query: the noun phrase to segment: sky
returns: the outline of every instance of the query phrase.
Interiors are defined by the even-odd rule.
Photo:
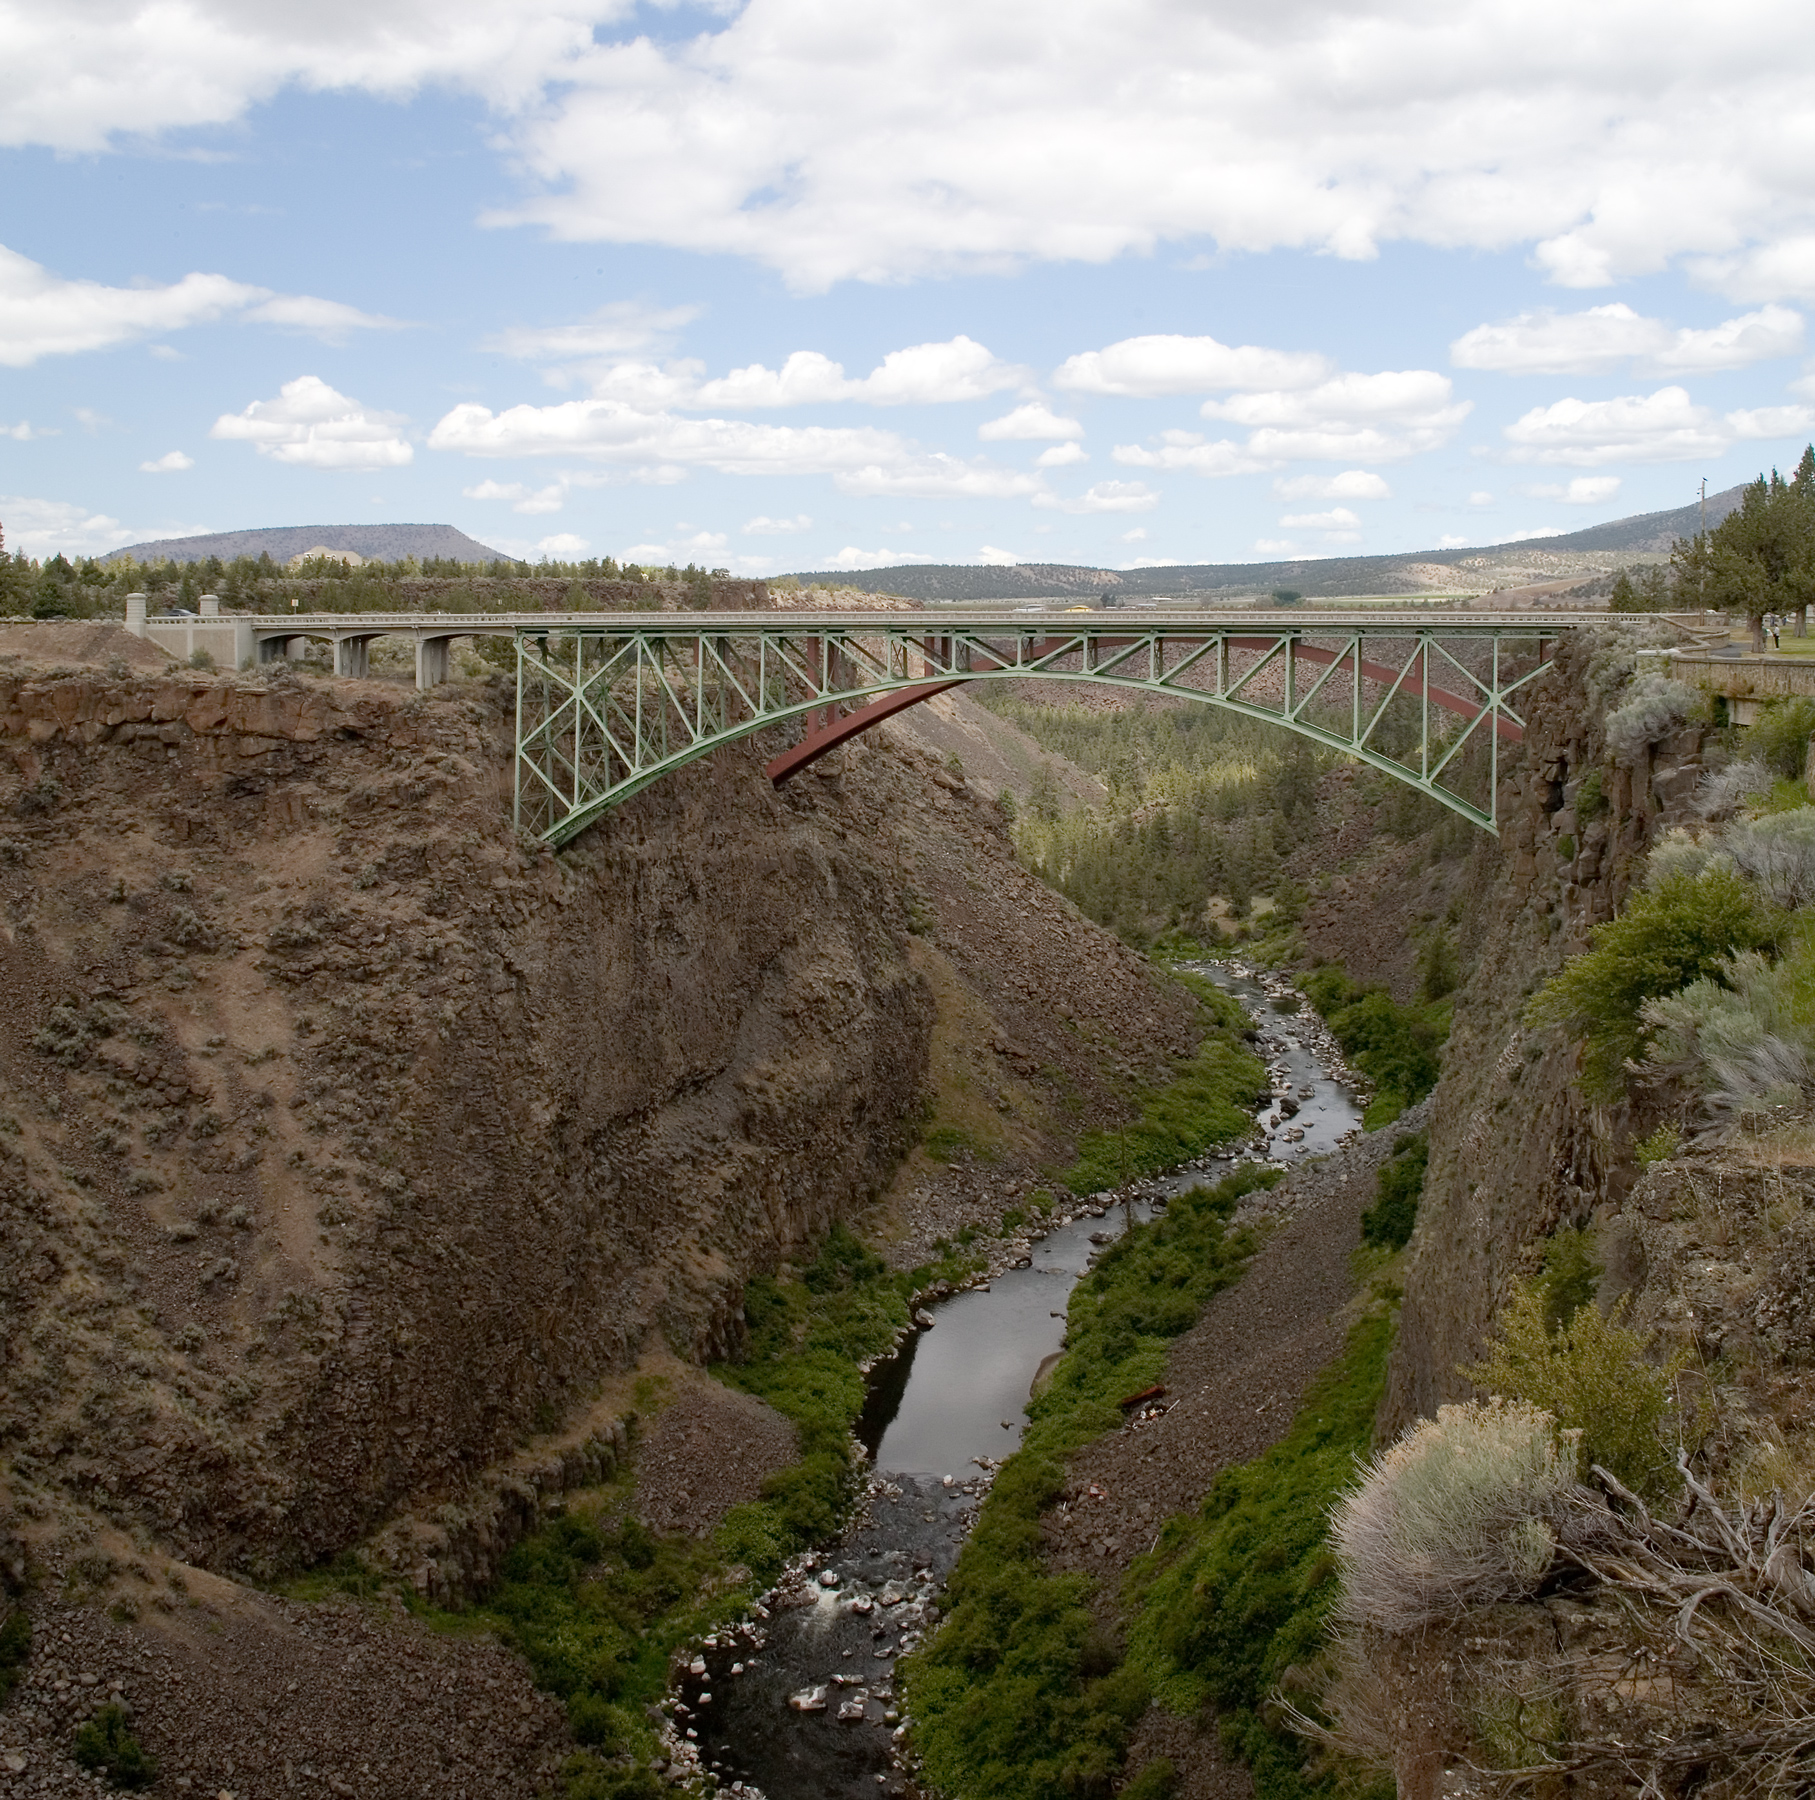
[[[444,521],[513,556],[693,563],[746,575],[926,562],[1067,562],[1119,567],[1401,551],[1513,540],[1673,506],[1794,462],[1815,427],[1815,7],[1741,0],[1715,14],[1671,0],[1417,0],[1363,6],[1290,0],[745,1],[700,6],[565,0],[0,0],[0,517],[9,551],[96,554],[151,537],[305,523]]]

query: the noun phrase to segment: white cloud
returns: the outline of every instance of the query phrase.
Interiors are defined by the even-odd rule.
[[[1055,385],[1067,390],[1124,397],[1154,397],[1177,394],[1310,386],[1327,377],[1334,369],[1328,358],[1314,353],[1284,352],[1252,346],[1229,347],[1209,336],[1149,335],[1123,340],[1104,349],[1073,355],[1054,374]]]
[[[1391,497],[1391,490],[1385,479],[1376,473],[1360,470],[1348,470],[1333,476],[1306,475],[1276,479],[1273,484],[1273,495],[1282,500],[1324,499],[1329,500],[1383,500]]]
[[[833,30],[818,0],[751,0],[650,32],[628,0],[375,1],[359,9],[247,5],[241,0],[65,0],[60,7],[0,0],[9,79],[0,108],[0,143],[91,152],[122,136],[228,122],[289,86],[404,97],[433,82],[480,95],[495,111],[494,139],[530,188],[501,218],[539,223],[560,240],[642,243],[761,259],[803,288],[948,270],[996,271],[1030,259],[1100,262],[1193,238],[1247,253],[1287,246],[1364,259],[1391,241],[1494,250],[1534,243],[1537,265],[1568,286],[1601,283],[1697,256],[1733,290],[1776,299],[1809,276],[1812,197],[1800,149],[1815,25],[1794,0],[1753,0],[1729,30],[1714,33],[1687,0],[1615,0],[1590,21],[1562,0],[1209,7],[1159,0],[1002,0],[990,8],[949,0],[843,12]]]
[[[194,467],[194,459],[180,450],[172,450],[158,458],[142,462],[139,466],[141,472],[157,474],[187,471]]]
[[[569,560],[585,555],[591,548],[590,541],[571,533],[558,533],[536,540],[523,539],[488,533],[486,541],[490,546],[515,559],[531,562],[547,558]]]
[[[22,420],[16,424],[8,426],[0,425],[0,436],[19,442],[29,442],[47,437],[61,435],[55,428],[34,427],[29,420]]]
[[[1471,409],[1471,402],[1453,402],[1450,379],[1432,371],[1410,370],[1338,375],[1307,390],[1255,392],[1202,403],[1202,416],[1250,427],[1249,452],[1264,461],[1315,460],[1389,461],[1438,448],[1450,438]]]
[[[1317,530],[1330,533],[1350,533],[1361,524],[1360,517],[1348,508],[1338,507],[1319,513],[1282,515],[1278,522],[1283,527],[1302,530]]]
[[[1478,326],[1451,343],[1451,357],[1456,366],[1518,374],[1571,374],[1604,372],[1629,362],[1648,374],[1693,374],[1740,368],[1758,361],[1797,354],[1804,340],[1802,316],[1784,306],[1768,306],[1706,329],[1674,328],[1660,320],[1644,317],[1622,302],[1570,314],[1547,311],[1524,313],[1503,324]]]
[[[1042,452],[1035,460],[1036,468],[1048,469],[1078,464],[1089,460],[1088,454],[1077,443],[1067,443],[1052,446]]]
[[[1694,401],[1682,386],[1667,386],[1651,394],[1588,402],[1571,397],[1529,411],[1504,430],[1509,460],[1594,467],[1617,461],[1677,461],[1715,457],[1741,439],[1793,438],[1815,428],[1815,408],[1791,406],[1734,411],[1722,416]]]
[[[632,301],[609,303],[577,323],[544,327],[510,327],[483,342],[482,347],[518,359],[541,362],[570,362],[624,355],[665,343],[676,331],[699,316],[702,309],[696,306],[659,308]]]
[[[512,510],[521,514],[546,514],[560,511],[565,503],[567,483],[558,482],[540,489],[532,489],[521,483],[502,483],[489,479],[461,490],[465,498],[481,500],[504,500],[512,503]]]
[[[1208,443],[1202,434],[1173,430],[1160,433],[1157,448],[1121,444],[1112,450],[1113,460],[1133,466],[1187,470],[1212,478],[1253,473],[1298,460],[1377,462],[1397,460],[1442,446],[1471,410],[1471,402],[1454,402],[1449,379],[1430,370],[1337,375],[1305,390],[1258,391],[1202,403],[1201,414],[1251,428],[1244,445],[1227,438]],[[1349,470],[1322,487],[1314,477],[1304,477],[1303,494],[1364,498],[1387,492],[1384,482],[1362,470]]]
[[[304,296],[284,296],[216,274],[192,273],[172,284],[113,288],[94,281],[67,279],[0,245],[0,366],[27,367],[44,357],[101,350],[140,337],[231,318],[287,326],[327,338],[340,338],[352,329],[384,327],[394,323],[335,302]]]
[[[6,528],[6,547],[10,552],[43,559],[62,553],[68,555],[99,555],[148,536],[147,532],[123,526],[116,518],[71,503],[21,496],[0,496],[0,517]]]
[[[251,443],[260,454],[290,465],[333,471],[368,471],[405,466],[413,460],[413,446],[401,436],[401,416],[368,410],[314,376],[308,374],[283,385],[276,399],[251,403],[241,413],[221,415],[209,431],[212,438]]]
[[[1498,541],[1505,542],[1519,542],[1561,535],[1563,527],[1545,526],[1544,527],[1526,528],[1508,533]]]
[[[899,552],[884,548],[873,551],[867,551],[851,546],[846,546],[826,564],[828,568],[838,570],[869,570],[883,567],[914,563],[930,563],[937,559],[931,556],[907,552]]]
[[[834,476],[835,485],[847,493],[872,496],[990,498],[1030,497],[1043,504],[1046,493],[1043,478],[978,459],[967,462],[941,451],[907,458],[890,465],[874,464]]]
[[[1469,505],[1485,507],[1493,504],[1494,496],[1490,491],[1478,490],[1470,493],[1468,500]]]
[[[980,459],[965,460],[942,452],[926,452],[892,432],[873,427],[782,426],[719,418],[685,419],[663,411],[648,412],[613,400],[589,399],[542,406],[520,405],[495,413],[474,402],[456,406],[439,421],[427,439],[432,449],[489,457],[564,455],[628,465],[639,479],[675,479],[689,467],[734,475],[830,475],[842,491],[867,496],[1009,498],[1045,493],[1044,477]]]
[[[1080,439],[1086,434],[1080,421],[1056,414],[1044,401],[1033,401],[1015,408],[1008,413],[979,427],[978,438],[985,441],[1071,439]]]
[[[1131,543],[1144,541],[1148,534],[1144,527],[1136,527],[1119,535],[1122,541]]]
[[[1157,449],[1134,445],[1116,445],[1111,452],[1113,460],[1124,465],[1171,470],[1185,470],[1210,478],[1256,473],[1270,466],[1228,438],[1207,443],[1202,433],[1170,430],[1160,433]]]
[[[1599,506],[1611,500],[1618,492],[1622,484],[1621,478],[1613,476],[1589,477],[1575,477],[1566,484],[1538,484],[1526,486],[1520,490],[1530,497],[1557,500],[1573,505]]]
[[[1471,541],[1467,536],[1455,534],[1444,534],[1438,539],[1437,548],[1453,548],[1467,546]]]
[[[987,544],[980,547],[977,560],[985,566],[1018,566],[1025,559],[1011,551]]]
[[[1140,481],[1124,482],[1111,480],[1095,484],[1078,497],[1065,498],[1043,493],[1035,497],[1034,505],[1078,514],[1123,513],[1152,510],[1158,503],[1160,495]]]
[[[1794,298],[1815,301],[1815,232],[1800,232],[1757,245],[1736,254],[1697,259],[1689,266],[1700,280],[1736,301]]]
[[[746,534],[755,535],[788,535],[806,531],[812,524],[812,519],[803,513],[791,519],[777,519],[759,515],[746,522],[741,530]]]
[[[1032,371],[1003,362],[984,346],[962,335],[948,341],[918,345],[891,352],[865,378],[848,378],[842,365],[815,351],[795,351],[776,370],[755,363],[714,379],[704,379],[704,365],[690,358],[661,365],[645,361],[619,362],[592,375],[593,397],[615,400],[646,410],[666,408],[739,411],[846,402],[886,405],[959,403],[986,398],[1004,388],[1026,386]]]
[[[1294,540],[1259,538],[1254,541],[1253,548],[1264,556],[1284,557],[1300,553],[1300,547]]]
[[[676,535],[664,542],[633,545],[622,553],[624,561],[662,565],[695,562],[716,563],[718,559],[715,553],[724,551],[728,542],[727,534],[696,530],[683,523],[675,527]]]

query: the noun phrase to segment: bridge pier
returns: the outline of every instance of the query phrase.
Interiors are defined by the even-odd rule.
[[[451,638],[419,635],[416,640],[416,686],[420,691],[447,682],[451,671]]]
[[[334,673],[338,676],[363,679],[369,675],[369,652],[370,640],[365,638],[337,638],[333,641]]]

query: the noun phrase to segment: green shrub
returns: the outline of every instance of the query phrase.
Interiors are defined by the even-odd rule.
[[[30,1619],[23,1608],[13,1608],[0,1623],[0,1702],[4,1699],[22,1677],[24,1666],[29,1656],[32,1636]]]
[[[1350,1064],[1374,1082],[1376,1093],[1363,1118],[1368,1130],[1387,1124],[1434,1088],[1440,1072],[1440,1050],[1449,1028],[1448,1008],[1440,1002],[1419,1007],[1398,1005],[1383,987],[1355,984],[1340,965],[1328,964],[1306,973],[1298,982],[1331,1029]]]
[[[1557,1231],[1545,1245],[1543,1271],[1536,1284],[1547,1332],[1569,1325],[1583,1308],[1594,1301],[1603,1269],[1594,1256],[1594,1235],[1591,1229],[1564,1229]]]
[[[1175,1767],[1169,1758],[1161,1757],[1147,1764],[1136,1778],[1120,1789],[1120,1800],[1170,1800],[1176,1789],[1177,1779]]]
[[[1395,1251],[1407,1245],[1413,1230],[1428,1161],[1428,1133],[1403,1135],[1394,1142],[1392,1157],[1380,1167],[1377,1179],[1377,1200],[1361,1217],[1362,1243]]]
[[[1176,1198],[1164,1217],[1125,1233],[1074,1291],[1068,1314],[1068,1350],[1045,1391],[1029,1406],[1031,1424],[1020,1451],[1003,1466],[949,1581],[950,1618],[926,1649],[902,1664],[917,1747],[934,1784],[972,1800],[1041,1800],[1108,1793],[1130,1729],[1148,1702],[1148,1683],[1140,1668],[1125,1666],[1092,1625],[1087,1577],[1046,1573],[1040,1514],[1063,1491],[1065,1458],[1121,1421],[1117,1401],[1159,1378],[1168,1341],[1193,1323],[1211,1294],[1236,1279],[1256,1244],[1248,1232],[1228,1232],[1227,1221],[1241,1195],[1279,1180],[1282,1172],[1255,1167]]]
[[[1135,1567],[1130,1582],[1129,1658],[1143,1669],[1159,1702],[1171,1712],[1191,1717],[1212,1704],[1220,1715],[1226,1743],[1253,1771],[1259,1800],[1298,1800],[1336,1793],[1340,1778],[1331,1770],[1308,1775],[1306,1745],[1270,1719],[1267,1700],[1289,1666],[1311,1663],[1322,1650],[1339,1587],[1327,1526],[1330,1509],[1353,1480],[1356,1464],[1369,1450],[1393,1335],[1393,1316],[1378,1302],[1351,1330],[1342,1355],[1314,1382],[1284,1438],[1252,1462],[1219,1472],[1197,1513],[1168,1520],[1153,1554]]]
[[[127,1790],[150,1786],[157,1778],[158,1764],[146,1754],[128,1729],[128,1716],[121,1706],[111,1703],[99,1708],[94,1717],[80,1726],[75,1735],[72,1755],[79,1766],[102,1773],[113,1785]]]
[[[1778,925],[1748,883],[1730,869],[1714,865],[1698,873],[1673,873],[1655,886],[1634,891],[1623,915],[1594,929],[1591,949],[1570,960],[1533,998],[1525,1015],[1531,1024],[1561,1024],[1584,1040],[1583,1087],[1592,1098],[1612,1098],[1622,1090],[1624,1063],[1640,1055],[1645,1040],[1641,1009],[1646,1001],[1672,994],[1701,977],[1719,978],[1723,960],[1737,950],[1754,949],[1770,941]]]
[[[1635,1158],[1640,1165],[1648,1165],[1671,1160],[1681,1153],[1683,1142],[1681,1133],[1675,1125],[1666,1122],[1635,1146]]]
[[[1770,701],[1760,707],[1757,719],[1746,735],[1746,749],[1781,779],[1794,781],[1803,776],[1811,739],[1815,734],[1815,699],[1800,697]]]
[[[1647,1335],[1621,1325],[1624,1297],[1608,1318],[1594,1305],[1580,1304],[1565,1325],[1546,1326],[1547,1296],[1541,1283],[1519,1283],[1496,1321],[1496,1335],[1481,1363],[1459,1371],[1486,1392],[1526,1402],[1551,1414],[1563,1429],[1580,1431],[1580,1470],[1599,1463],[1636,1492],[1655,1497],[1670,1488],[1676,1437],[1675,1377],[1688,1361],[1689,1351],[1679,1351],[1661,1366],[1646,1360]]]

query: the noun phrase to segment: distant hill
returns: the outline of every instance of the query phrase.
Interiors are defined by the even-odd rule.
[[[413,556],[419,559],[446,558],[464,562],[491,562],[509,559],[503,553],[483,545],[452,526],[441,524],[354,524],[267,528],[210,534],[130,545],[112,553],[108,560],[129,555],[141,561],[171,560],[186,563],[217,556],[224,561],[268,553],[277,564],[318,546],[354,553],[369,560],[397,561]]]
[[[1668,551],[1678,538],[1694,536],[1701,527],[1702,510],[1699,502],[1676,509],[1628,517],[1578,531],[1540,540],[1546,549],[1567,549],[1645,552]],[[1746,483],[1707,497],[1706,522],[1711,530],[1741,505]],[[1445,555],[1469,554],[1452,552]]]
[[[1418,593],[1440,587],[1444,570],[1456,569],[1458,586],[1477,586],[1478,571],[1463,566],[1482,557],[1554,556],[1571,551],[1642,555],[1667,551],[1678,537],[1692,536],[1700,526],[1700,503],[1683,508],[1628,517],[1576,532],[1490,545],[1456,547],[1383,555],[1113,570],[1083,565],[906,565],[861,572],[825,571],[800,574],[801,581],[890,593],[928,602],[980,601],[1072,595],[1086,598],[1107,592],[1127,596],[1225,592],[1258,593],[1289,586],[1309,595]],[[1710,529],[1740,505],[1744,485],[1708,496],[1706,516]]]

